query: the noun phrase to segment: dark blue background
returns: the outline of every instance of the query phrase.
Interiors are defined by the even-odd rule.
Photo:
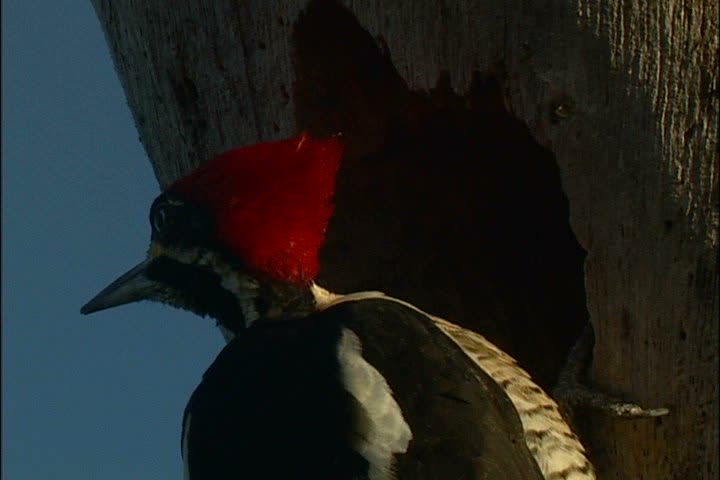
[[[2,299],[3,397],[3,478],[10,480],[47,479],[182,479],[180,452],[181,415],[188,397],[223,343],[212,322],[157,304],[141,303],[85,317],[78,314],[79,307],[103,286],[145,256],[149,233],[147,209],[159,190],[136,131],[98,21],[89,1],[3,1],[3,114],[2,173],[3,295]]]

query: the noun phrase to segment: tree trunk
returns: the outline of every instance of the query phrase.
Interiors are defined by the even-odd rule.
[[[233,147],[291,136],[306,128],[318,136],[341,132],[348,148],[339,180],[336,212],[322,256],[321,284],[335,290],[380,289],[413,302],[427,310],[480,331],[512,354],[547,387],[553,384],[566,353],[590,315],[596,338],[592,375],[594,385],[646,406],[669,406],[671,415],[653,420],[617,420],[589,411],[585,416],[590,453],[603,479],[710,479],[718,477],[718,162],[718,1],[524,0],[418,0],[410,2],[302,0],[173,2],[118,0],[93,0],[142,139],[162,188],[216,154]]]

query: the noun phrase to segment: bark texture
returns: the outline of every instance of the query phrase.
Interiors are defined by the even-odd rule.
[[[319,135],[341,132],[349,146],[337,193],[337,210],[323,254],[322,284],[334,290],[381,289],[483,333],[511,353],[546,386],[551,386],[567,351],[589,316],[597,336],[591,377],[596,386],[648,406],[669,406],[669,417],[639,421],[609,419],[589,411],[584,417],[590,451],[603,479],[712,479],[720,473],[718,462],[718,0],[679,1],[567,0],[443,0],[387,1],[271,0],[238,2],[231,0],[160,2],[156,0],[93,0],[143,142],[162,188],[212,156],[232,147],[291,136],[306,128]]]

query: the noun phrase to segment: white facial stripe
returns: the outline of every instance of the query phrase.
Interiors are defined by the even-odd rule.
[[[246,326],[249,326],[260,317],[255,305],[255,300],[258,295],[259,283],[254,279],[231,268],[227,263],[220,260],[217,255],[211,252],[205,252],[199,259],[198,264],[211,268],[221,279],[221,286],[231,293],[237,300],[242,311]],[[226,341],[229,341],[226,336]]]
[[[167,246],[157,242],[153,242],[150,246],[148,254],[148,258],[155,258],[164,255],[184,264],[196,264],[201,255],[201,251],[200,248],[185,249],[181,249],[170,246]]]
[[[208,267],[221,278],[221,286],[235,297],[242,311],[246,326],[250,325],[260,317],[254,302],[258,295],[259,284],[255,279],[236,270],[220,259],[217,254],[200,248],[186,249],[180,249],[155,243],[151,245],[149,256],[154,257],[164,255],[186,265]],[[223,333],[227,343],[232,339]]]
[[[351,329],[343,328],[337,353],[346,390],[351,393],[367,413],[369,423],[366,435],[358,435],[354,447],[368,462],[370,467],[369,480],[392,480],[394,476],[393,470],[394,454],[405,452],[412,437],[412,432],[393,396],[392,390],[383,376],[369,363],[362,356],[361,342],[358,337]]]

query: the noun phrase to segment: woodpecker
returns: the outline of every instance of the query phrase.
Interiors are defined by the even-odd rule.
[[[184,413],[181,446],[187,479],[308,479],[326,480],[549,479],[590,480],[596,478],[582,445],[560,413],[558,406],[509,355],[481,336],[380,292],[333,293],[314,283],[320,269],[318,257],[333,210],[335,179],[344,148],[339,138],[315,139],[305,132],[298,137],[231,150],[215,158],[173,184],[154,200],[150,210],[151,242],[147,258],[106,287],[80,310],[85,314],[141,300],[158,301],[215,319],[227,342],[191,396]]]

